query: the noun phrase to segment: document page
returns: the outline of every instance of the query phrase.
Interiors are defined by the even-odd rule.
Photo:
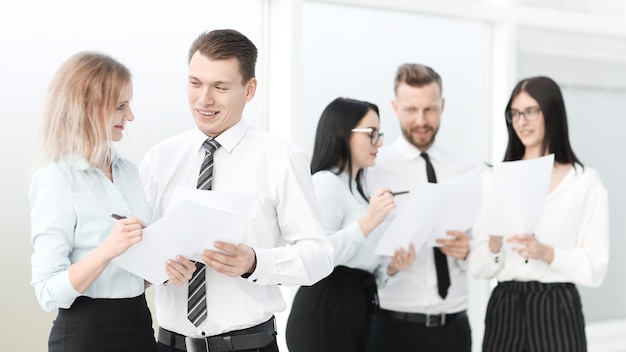
[[[500,235],[506,237],[515,234],[533,233],[539,222],[548,192],[554,160],[554,153],[543,157],[527,160],[504,162],[494,165],[492,175],[488,202],[484,220],[484,229],[487,234]]]
[[[410,198],[389,226],[380,241],[375,253],[379,255],[392,256],[395,250],[400,247],[408,248],[409,243],[413,243],[417,252],[427,243],[433,246],[435,238],[448,238],[445,232],[449,230],[466,231],[474,224],[480,212],[482,188],[480,171],[476,170],[450,180],[440,183],[426,183],[421,185],[410,194]]]
[[[205,248],[214,249],[213,244],[217,240],[235,244],[240,242],[247,228],[252,209],[256,201],[255,195],[248,193],[208,191],[178,187],[175,191],[165,215],[160,219],[143,229],[142,241],[132,246],[125,252],[112,260],[113,263],[141,277],[154,284],[160,284],[168,279],[165,269],[165,262],[169,259],[174,259],[178,254],[194,260],[200,260],[201,253]]]

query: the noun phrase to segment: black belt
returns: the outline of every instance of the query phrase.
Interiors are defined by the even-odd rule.
[[[262,348],[274,341],[276,333],[275,318],[273,317],[266,322],[246,329],[228,332],[223,334],[205,338],[200,338],[186,337],[183,335],[160,328],[158,332],[158,341],[163,344],[169,346],[173,345],[175,349],[192,352],[202,351],[205,352],[221,352],[245,350]]]
[[[449,314],[431,314],[409,313],[386,310],[381,308],[379,311],[379,315],[389,318],[401,321],[420,324],[423,324],[427,327],[440,327],[458,318],[466,317],[466,310],[457,313]]]

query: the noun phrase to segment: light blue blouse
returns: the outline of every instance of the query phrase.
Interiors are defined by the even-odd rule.
[[[98,169],[90,167],[86,159],[74,155],[47,165],[34,173],[29,190],[29,198],[31,209],[31,239],[34,250],[31,260],[32,266],[32,279],[31,284],[35,289],[39,304],[44,310],[51,311],[58,308],[69,308],[78,296],[87,296],[93,298],[123,298],[136,297],[144,292],[144,280],[113,264],[109,264],[87,291],[81,294],[74,289],[69,280],[68,270],[71,264],[78,262],[100,245],[109,235],[116,220],[111,217],[112,212],[119,215],[138,217],[148,224],[151,219],[151,211],[145,197],[136,166],[129,161],[118,156],[112,165],[113,183]]]
[[[312,177],[321,212],[320,220],[334,248],[334,262],[335,266],[341,265],[371,272],[377,275],[380,281],[382,275],[376,271],[384,272],[386,268],[385,264],[389,263],[389,258],[377,256],[374,252],[384,232],[383,224],[372,231],[369,236],[365,238],[358,222],[366,213],[368,208],[368,203],[358,192],[355,181],[350,179],[348,175],[344,172],[337,175],[329,170],[317,171]],[[351,184],[352,192],[348,189]]]

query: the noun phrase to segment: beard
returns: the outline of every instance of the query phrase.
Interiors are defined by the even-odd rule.
[[[426,151],[427,149],[431,147],[434,142],[436,135],[438,131],[438,125],[435,129],[434,127],[425,125],[427,126],[421,126],[410,128],[402,128],[402,133],[405,138],[409,143],[417,148],[422,151]],[[431,134],[426,138],[414,137],[413,133],[419,131],[427,131]]]

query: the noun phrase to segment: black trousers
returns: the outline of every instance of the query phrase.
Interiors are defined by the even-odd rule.
[[[446,321],[445,326],[433,327],[427,327],[423,324],[402,321],[387,317],[374,314],[372,321],[368,349],[369,352],[461,352],[471,352],[471,332],[468,317],[464,315],[451,321]]]
[[[286,329],[286,341],[290,352],[360,352],[365,351],[368,337],[370,319],[376,300],[376,285],[374,276],[370,272],[341,266],[337,266],[329,276],[312,286],[300,288],[295,296]]]
[[[59,309],[59,313],[53,323],[48,344],[49,352],[80,352],[91,351],[98,352],[102,351],[131,352],[156,352],[157,348],[149,309],[146,303],[144,294],[134,298],[120,299],[94,299],[82,296],[77,298],[69,309]]]
[[[549,283],[509,281],[500,283],[495,287],[488,304],[485,322],[485,334],[483,342],[483,351],[542,352],[574,352],[587,351],[584,321],[579,293],[574,285],[570,283]]]

